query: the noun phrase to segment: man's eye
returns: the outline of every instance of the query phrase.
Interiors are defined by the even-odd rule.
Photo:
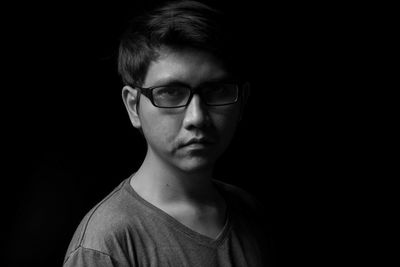
[[[186,90],[184,88],[176,87],[160,87],[162,88],[157,88],[154,92],[155,96],[160,97],[176,97],[184,95]]]
[[[219,85],[221,86],[217,86],[212,90],[216,93],[220,93],[225,91],[228,89],[223,85]]]
[[[204,91],[207,94],[219,94],[224,93],[229,89],[228,86],[227,86],[223,84],[214,84],[216,85],[211,85],[205,88]]]

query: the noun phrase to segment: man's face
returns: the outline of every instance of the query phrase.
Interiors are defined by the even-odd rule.
[[[156,108],[147,97],[141,95],[138,110],[140,125],[148,144],[149,152],[164,163],[171,165],[185,172],[191,172],[211,169],[216,160],[227,147],[233,136],[240,114],[240,102],[224,106],[207,106],[198,94],[194,94],[188,106],[177,108]],[[228,78],[228,74],[222,66],[211,54],[197,50],[189,49],[179,51],[162,49],[158,60],[151,63],[143,85],[146,88],[154,86],[167,85],[178,82],[189,86],[193,88],[211,81],[222,81]],[[188,144],[192,141],[198,141],[192,144]]]

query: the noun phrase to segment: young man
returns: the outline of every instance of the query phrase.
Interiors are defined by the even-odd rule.
[[[227,54],[226,39],[218,21],[219,12],[201,3],[192,1],[179,1],[165,5],[141,19],[141,24],[132,24],[136,29],[129,29],[121,41],[119,57],[119,71],[125,85],[122,91],[123,100],[133,126],[141,131],[147,143],[147,154],[140,168],[130,177],[124,181],[108,196],[88,213],[79,226],[71,242],[63,266],[246,266],[268,266],[268,243],[262,213],[250,196],[240,189],[213,179],[213,169],[216,161],[230,143],[241,116],[249,88],[247,83],[237,78],[238,69]]]

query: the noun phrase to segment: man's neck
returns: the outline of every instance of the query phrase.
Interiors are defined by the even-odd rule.
[[[148,153],[142,165],[131,180],[131,185],[139,195],[151,203],[157,205],[157,203],[164,204],[185,203],[196,206],[208,206],[220,199],[216,189],[213,185],[212,180],[212,169],[204,170],[190,173],[181,171],[167,164]]]
[[[212,170],[203,171],[201,172],[185,173],[162,163],[162,161],[146,156],[145,160],[130,182],[132,187],[142,198],[170,215],[183,224],[195,231],[211,238],[216,238],[221,232],[226,219],[226,203],[213,184],[211,178]]]

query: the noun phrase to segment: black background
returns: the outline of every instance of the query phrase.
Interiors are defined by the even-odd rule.
[[[86,212],[139,166],[145,152],[145,145],[139,133],[131,126],[120,96],[122,85],[117,74],[115,57],[119,38],[129,18],[154,1],[148,1],[146,5],[132,2],[88,5],[65,3],[16,5],[4,10],[12,14],[5,25],[9,35],[5,40],[4,56],[11,61],[7,65],[9,83],[3,87],[13,96],[3,98],[4,104],[10,104],[4,114],[10,121],[10,126],[6,127],[7,138],[5,143],[9,169],[4,188],[6,199],[3,213],[10,224],[5,234],[8,241],[10,266],[61,266],[66,249],[76,227]],[[220,179],[237,185],[249,191],[264,203],[271,217],[279,267],[297,264],[321,266],[343,263],[349,255],[354,255],[355,234],[349,234],[355,226],[350,219],[358,211],[357,204],[349,202],[357,184],[355,178],[362,153],[359,132],[355,130],[360,122],[358,112],[350,108],[352,101],[352,77],[357,74],[353,67],[358,59],[357,48],[353,41],[357,37],[356,25],[349,22],[347,6],[284,3],[260,5],[247,0],[245,4],[229,4],[229,8],[237,13],[244,27],[248,27],[248,40],[242,51],[252,58],[252,90],[243,121],[232,145],[222,159],[216,173]]]

